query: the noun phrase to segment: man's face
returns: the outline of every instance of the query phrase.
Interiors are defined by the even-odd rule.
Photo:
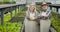
[[[48,7],[49,6],[46,5],[42,6],[42,10],[46,10]]]

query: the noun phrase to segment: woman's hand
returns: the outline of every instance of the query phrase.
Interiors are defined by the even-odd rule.
[[[30,20],[35,20],[35,17],[30,17]]]

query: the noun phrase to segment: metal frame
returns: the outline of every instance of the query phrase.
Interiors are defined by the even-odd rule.
[[[4,25],[4,12],[6,8],[9,8],[11,10],[6,12],[10,12],[10,15],[12,20],[12,11],[15,10],[15,15],[16,15],[16,8],[18,8],[18,10],[19,10],[20,6],[25,6],[25,4],[5,4],[5,5],[0,5],[0,9],[1,11],[0,11],[1,13],[0,17],[1,17],[1,25]],[[19,12],[19,11],[18,12]]]
[[[60,4],[50,4],[49,6],[52,11],[52,7],[56,8],[56,13],[57,11],[56,15],[57,19],[58,17],[58,11],[59,13]]]

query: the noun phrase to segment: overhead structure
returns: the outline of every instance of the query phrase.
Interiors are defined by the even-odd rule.
[[[16,3],[19,4],[26,4],[26,0],[16,0]]]

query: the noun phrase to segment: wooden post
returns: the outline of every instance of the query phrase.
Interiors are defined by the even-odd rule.
[[[4,23],[4,15],[3,10],[5,9],[2,9],[1,12],[1,25],[5,24]]]
[[[50,5],[50,10],[52,10],[52,7]]]
[[[10,15],[12,20],[12,7],[10,7],[10,12],[11,14]]]
[[[15,16],[16,14],[16,5],[15,7]]]
[[[60,8],[56,8],[56,16],[58,19],[58,9]]]
[[[17,5],[17,9],[18,9],[17,13],[19,13],[19,5]]]

